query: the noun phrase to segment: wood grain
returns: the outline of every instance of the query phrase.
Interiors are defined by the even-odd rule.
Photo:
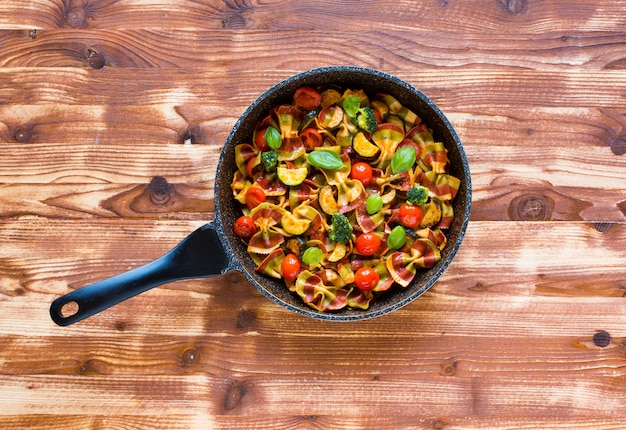
[[[2,429],[483,429],[611,429],[624,427],[626,316],[626,58],[625,11],[621,3],[605,0],[327,1],[188,0],[126,1],[62,0],[6,1],[0,15],[0,268],[0,421]],[[423,91],[446,113],[462,141],[471,166],[473,193],[471,222],[455,260],[434,287],[416,301],[382,318],[347,324],[310,320],[285,310],[265,298],[237,272],[209,279],[181,281],[161,286],[70,327],[58,328],[49,318],[49,304],[60,295],[158,258],[200,225],[214,219],[215,172],[223,144],[237,118],[266,89],[288,76],[311,68],[342,64],[370,67],[392,73]]]

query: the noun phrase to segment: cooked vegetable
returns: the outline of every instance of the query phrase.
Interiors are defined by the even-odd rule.
[[[281,264],[281,272],[284,279],[288,281],[294,281],[299,273],[300,269],[300,261],[295,255],[290,253],[285,256]]]
[[[365,186],[369,185],[372,181],[373,173],[372,167],[368,163],[362,162],[358,162],[352,165],[351,169],[350,178],[358,180]]]
[[[352,143],[354,149],[358,155],[365,158],[369,158],[373,157],[378,154],[379,150],[378,146],[371,142],[366,137],[363,132],[358,132],[354,137]]]
[[[295,104],[307,110],[312,110],[318,107],[322,101],[322,97],[319,92],[312,88],[303,86],[298,88],[295,92],[293,97]]]
[[[331,216],[331,223],[329,231],[329,236],[330,240],[346,244],[346,243],[350,242],[352,236],[353,230],[351,225],[347,217],[339,213],[336,213]]]
[[[380,195],[378,194],[372,194],[367,198],[366,203],[366,210],[369,215],[372,215],[378,212],[383,206],[383,201]]]
[[[379,275],[373,268],[365,267],[360,267],[357,271],[354,277],[356,286],[362,291],[370,291],[374,289],[378,283],[380,279]]]
[[[343,108],[345,112],[353,121],[358,127],[367,132],[370,133],[374,132],[378,126],[378,124],[374,110],[367,106],[361,107],[363,100],[358,96],[353,95],[344,99]]]
[[[248,239],[254,235],[257,231],[257,227],[253,219],[249,216],[243,215],[237,219],[234,225],[234,231],[236,235],[244,239]]]
[[[428,127],[411,111],[390,95],[376,94],[372,99],[362,90],[350,88],[340,93],[341,87],[330,85],[324,89],[303,87],[294,94],[292,105],[285,104],[273,107],[255,127],[250,141],[235,145],[235,161],[237,168],[231,183],[233,198],[241,205],[242,216],[234,222],[233,231],[245,243],[258,272],[271,277],[285,279],[286,287],[313,308],[323,312],[345,308],[364,309],[384,291],[408,286],[420,270],[427,270],[436,264],[447,242],[444,232],[454,221],[453,201],[461,184],[459,179],[449,175],[449,161],[443,143],[435,141]]]
[[[414,205],[423,205],[427,203],[428,197],[428,188],[420,185],[415,185],[409,189],[406,194],[406,201]]]
[[[365,256],[371,256],[375,254],[380,249],[382,242],[381,238],[376,234],[372,232],[362,234],[356,239],[355,246],[358,253]]]
[[[394,227],[390,233],[387,238],[387,245],[389,250],[396,250],[401,248],[406,242],[407,237],[405,229],[399,225]]]
[[[266,172],[271,173],[275,172],[277,167],[278,161],[278,155],[275,151],[271,150],[269,151],[265,151],[261,153],[262,161]]]
[[[323,253],[321,249],[317,247],[310,247],[305,250],[302,257],[302,261],[306,264],[310,266],[314,266],[320,263],[323,257]]]
[[[400,220],[403,225],[408,228],[413,229],[419,226],[423,218],[423,211],[420,206],[404,203],[400,207],[399,212]]]
[[[280,166],[276,169],[278,177],[283,184],[290,186],[295,186],[301,184],[305,180],[309,170],[305,167],[299,168],[289,168],[284,166]]]
[[[253,209],[266,200],[266,196],[263,190],[259,187],[250,187],[247,191],[245,195],[245,202],[249,209]]]

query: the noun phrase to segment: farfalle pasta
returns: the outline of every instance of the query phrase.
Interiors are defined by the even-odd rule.
[[[420,270],[428,270],[438,262],[447,243],[445,233],[455,217],[452,204],[460,185],[460,180],[449,174],[450,163],[443,143],[435,141],[431,131],[418,116],[389,94],[367,94],[360,89],[329,86],[325,88],[300,87],[294,94],[293,103],[276,106],[255,127],[252,141],[235,146],[236,171],[231,182],[233,197],[240,203],[242,214],[234,226],[235,233],[244,241],[258,272],[284,280],[286,288],[299,295],[306,304],[320,311],[331,311],[344,308],[367,309],[372,301],[389,289],[408,287]]]

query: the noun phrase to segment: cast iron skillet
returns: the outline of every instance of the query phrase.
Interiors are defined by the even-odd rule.
[[[290,77],[269,89],[250,105],[233,127],[222,150],[217,169],[215,185],[215,219],[192,233],[168,254],[146,265],[74,291],[55,300],[51,305],[50,312],[52,320],[59,325],[66,326],[93,315],[131,297],[162,284],[176,280],[214,276],[236,270],[242,273],[261,293],[274,302],[301,315],[323,320],[344,321],[369,319],[391,312],[411,302],[430,288],[447,268],[459,248],[469,220],[471,204],[471,183],[469,167],[460,140],[445,116],[429,98],[407,83],[391,75],[375,70],[349,66],[338,66],[314,69]],[[309,307],[296,294],[289,292],[284,283],[255,272],[253,262],[246,252],[246,246],[233,232],[233,223],[242,214],[233,197],[230,185],[236,167],[234,147],[238,144],[251,142],[254,126],[274,107],[282,103],[291,103],[294,90],[303,85],[316,87],[336,83],[344,88],[363,89],[369,94],[385,92],[395,96],[402,104],[415,112],[432,128],[435,140],[444,142],[451,164],[451,174],[461,179],[461,185],[453,204],[456,218],[447,233],[448,244],[443,251],[441,260],[431,269],[418,274],[407,288],[394,287],[371,304],[368,310],[344,310],[323,313]]]

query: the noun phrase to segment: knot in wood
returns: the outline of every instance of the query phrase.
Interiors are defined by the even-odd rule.
[[[541,196],[533,195],[522,196],[517,205],[517,212],[520,220],[531,221],[546,220],[547,209],[546,200]]]
[[[86,53],[87,61],[90,67],[94,69],[100,69],[104,67],[106,63],[104,56],[96,51],[91,49],[88,49]]]
[[[247,385],[243,382],[238,382],[238,381],[231,384],[228,388],[225,395],[224,399],[223,406],[226,411],[231,411],[238,407],[247,391]]]
[[[593,341],[596,346],[603,348],[607,346],[611,343],[611,337],[609,333],[603,330],[600,330],[595,333],[593,337]]]
[[[167,182],[167,179],[161,176],[153,177],[148,187],[149,194],[150,200],[153,204],[158,205],[163,205],[167,203],[171,197],[173,188],[173,186]]]
[[[74,6],[67,10],[66,17],[66,21],[68,26],[74,28],[82,28],[86,27],[87,17],[87,13],[85,9],[81,6]]]
[[[33,139],[33,135],[31,130],[29,127],[23,126],[15,129],[15,131],[13,134],[13,138],[16,142],[23,143],[31,143]]]
[[[445,423],[441,420],[437,419],[439,420],[434,420],[432,423],[432,427],[435,429],[440,430],[445,428]]]
[[[456,371],[456,361],[451,363],[447,363],[443,365],[441,365],[441,373],[445,376],[451,376],[455,375]]]
[[[227,17],[222,20],[222,28],[226,28],[235,30],[246,29],[246,20],[244,16],[240,13],[236,13]]]
[[[189,365],[193,364],[197,361],[198,357],[198,354],[196,349],[192,348],[188,348],[183,352],[182,359],[184,365]]]
[[[620,137],[616,139],[611,143],[611,148],[612,152],[616,155],[622,155],[626,154],[626,137]]]
[[[238,312],[237,319],[237,327],[240,329],[245,329],[251,326],[254,322],[256,317],[253,311],[246,309],[242,309]]]

